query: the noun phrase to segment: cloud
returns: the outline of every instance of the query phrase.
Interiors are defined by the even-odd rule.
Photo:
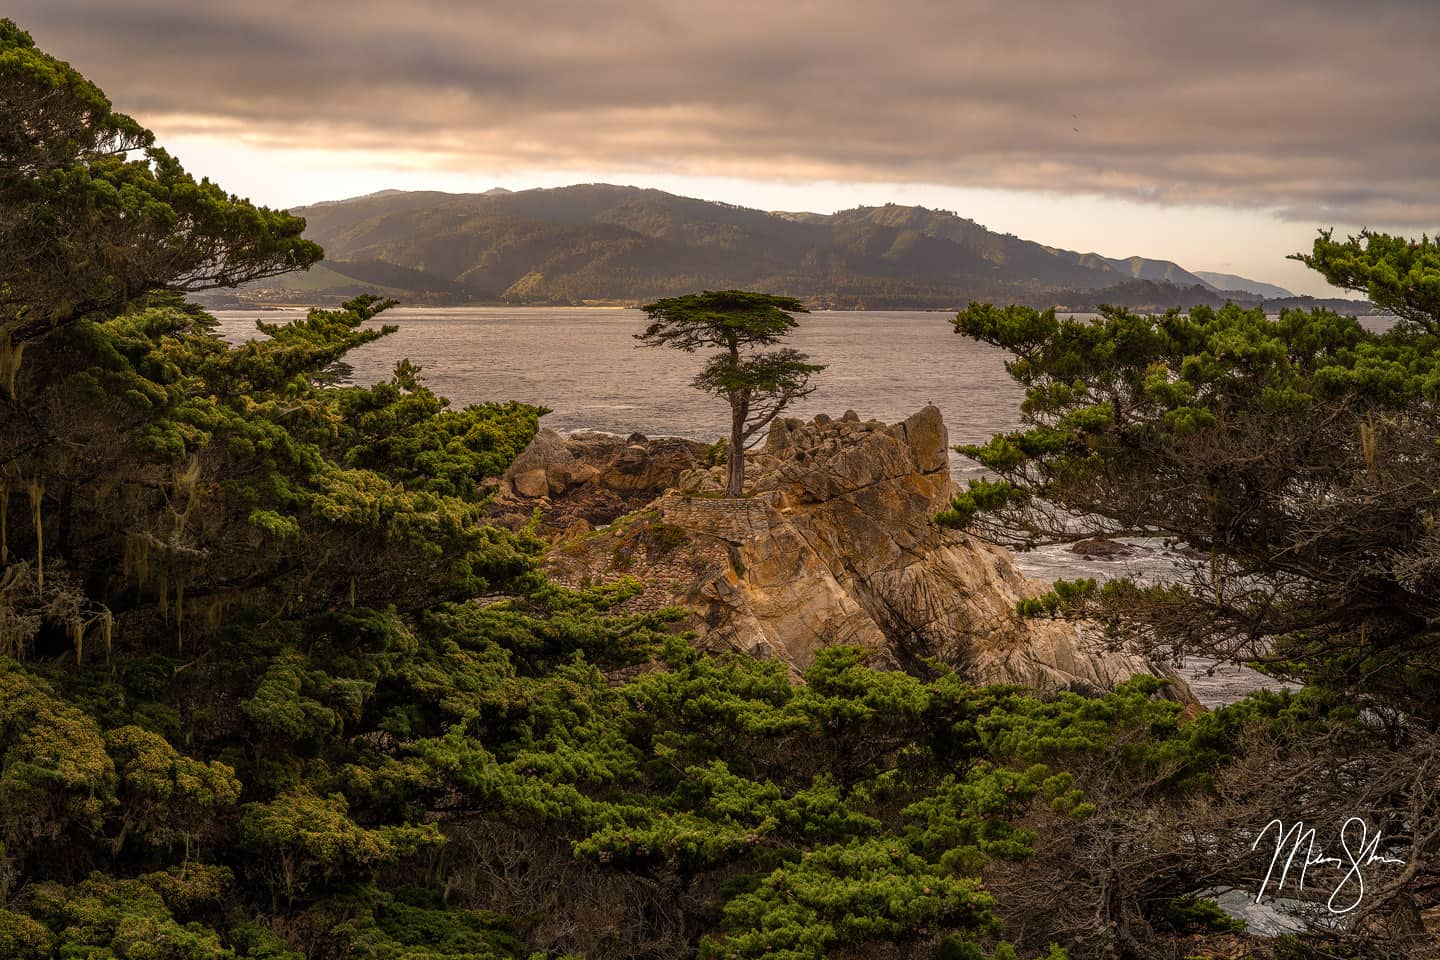
[[[254,1],[224,6],[177,0],[11,0],[12,16],[45,47],[100,83],[121,108],[166,131],[224,132],[257,145],[372,151],[399,148],[439,168],[489,171],[614,169],[761,178],[899,181],[1089,193],[1164,204],[1215,204],[1274,210],[1290,220],[1434,227],[1440,220],[1440,78],[1432,54],[1440,45],[1440,9],[1428,0],[1374,2],[1115,0],[1043,3],[1012,0],[787,0],[646,0],[541,0],[485,4],[449,0],[398,3]]]

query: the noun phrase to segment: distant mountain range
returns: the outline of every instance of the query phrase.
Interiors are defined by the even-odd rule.
[[[953,212],[914,206],[861,207],[832,214],[768,212],[634,187],[588,184],[560,188],[463,194],[389,191],[295,209],[308,223],[306,235],[324,245],[328,259],[308,273],[239,290],[241,301],[323,302],[365,291],[381,292],[409,303],[628,304],[704,289],[749,288],[797,296],[820,308],[956,308],[975,298],[1086,309],[1101,301],[1153,307],[1292,296],[1282,288],[1230,275],[1189,272],[1173,262],[1136,257],[1121,259],[1060,249],[994,231]]]
[[[1231,274],[1206,271],[1194,271],[1195,275],[1216,289],[1247,292],[1269,299],[1279,299],[1296,297],[1296,295],[1283,287]]]

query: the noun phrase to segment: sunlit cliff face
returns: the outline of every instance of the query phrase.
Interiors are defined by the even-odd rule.
[[[1429,108],[1440,93],[1431,53],[1440,39],[1440,11],[1417,0],[1373,4],[1120,1],[1097,5],[1057,3],[1046,13],[1029,4],[903,0],[892,4],[566,0],[497,6],[452,2],[294,5],[273,0],[210,10],[169,0],[113,5],[91,0],[20,0],[12,14],[58,55],[83,63],[123,108],[144,118],[191,166],[268,203],[294,204],[389,187],[472,190],[615,179],[756,206],[828,210],[889,199],[958,209],[998,229],[1116,256],[1142,253],[1305,284],[1280,257],[1305,246],[1316,225],[1380,225],[1417,232],[1440,221],[1440,127]]]

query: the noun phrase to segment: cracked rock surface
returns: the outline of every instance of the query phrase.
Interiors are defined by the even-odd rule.
[[[867,648],[876,664],[912,670],[931,657],[955,666],[973,679],[1047,689],[1104,690],[1136,674],[1154,674],[1175,681],[1176,696],[1190,698],[1181,680],[1132,651],[1112,648],[1092,628],[1062,621],[1023,619],[1015,614],[1016,601],[1042,593],[1045,587],[1022,576],[1006,551],[931,522],[952,496],[947,433],[939,409],[929,405],[901,423],[863,422],[857,417],[776,420],[765,443],[747,462],[747,498],[735,500],[718,497],[722,468],[670,461],[676,470],[671,488],[639,510],[599,530],[569,537],[551,549],[550,573],[562,582],[581,583],[633,575],[647,586],[629,605],[643,609],[675,604],[692,608],[701,645],[779,659],[797,673],[826,645],[849,644]]]

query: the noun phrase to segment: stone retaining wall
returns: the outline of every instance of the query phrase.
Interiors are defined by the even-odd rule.
[[[728,499],[704,497],[690,497],[670,491],[655,502],[663,520],[689,531],[702,533],[737,544],[752,541],[768,535],[772,526],[770,514],[774,507],[765,499],[759,498]]]

